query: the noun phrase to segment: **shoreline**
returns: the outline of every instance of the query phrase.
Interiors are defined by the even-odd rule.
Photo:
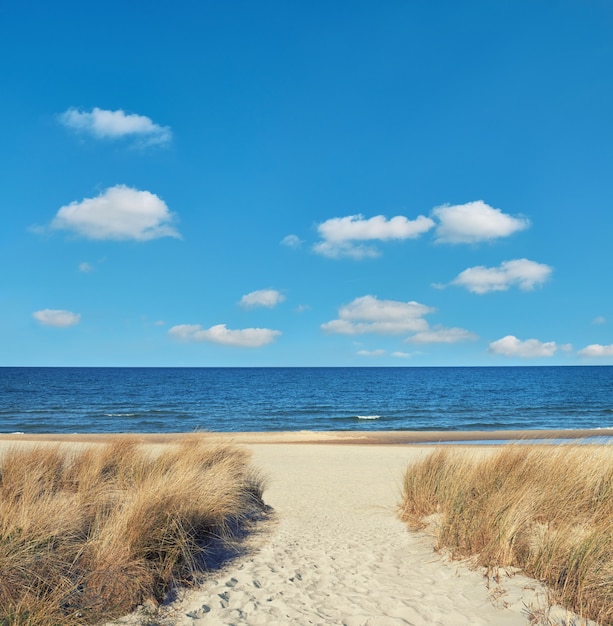
[[[433,431],[264,431],[209,431],[164,433],[0,433],[0,441],[100,443],[110,441],[122,437],[132,437],[144,444],[162,444],[175,442],[187,436],[198,434],[212,441],[233,442],[239,444],[323,444],[350,445],[398,445],[485,442],[503,443],[527,440],[538,443],[546,443],[550,440],[578,440],[613,437],[613,427],[604,429],[551,430]]]

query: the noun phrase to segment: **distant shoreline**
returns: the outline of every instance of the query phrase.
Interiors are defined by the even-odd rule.
[[[333,444],[356,445],[399,445],[480,442],[498,442],[530,440],[546,443],[550,440],[578,440],[613,437],[613,428],[601,429],[552,430],[432,431],[279,431],[235,432],[204,431],[204,434],[213,441],[235,442],[241,444]],[[1,433],[0,441],[61,442],[82,442],[101,443],[121,437],[132,437],[146,444],[157,444],[172,443],[191,434],[181,432],[177,433]]]

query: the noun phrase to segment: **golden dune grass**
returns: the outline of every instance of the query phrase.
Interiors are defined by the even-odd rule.
[[[262,508],[262,480],[250,469],[247,451],[228,445],[207,446],[199,436],[191,436],[155,455],[128,437],[106,445],[77,451],[58,447],[39,447],[29,450],[12,449],[0,460],[0,625],[64,625],[93,623],[126,613],[147,599],[161,600],[174,585],[191,581],[196,574],[206,568],[212,542],[233,537],[233,528]]]
[[[441,448],[407,469],[404,479],[401,517],[413,528],[423,527],[430,522],[434,528],[438,548],[446,548],[456,557],[474,556],[477,564],[489,567],[514,566],[547,584],[556,599],[579,614],[605,624],[613,623],[613,449],[603,446],[577,445],[540,446],[508,445],[497,451]]]

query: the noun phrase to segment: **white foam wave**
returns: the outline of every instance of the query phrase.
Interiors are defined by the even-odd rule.
[[[363,416],[358,414],[357,419],[370,420],[375,420],[380,418],[382,416],[378,415],[365,415]]]
[[[138,414],[134,413],[108,413],[104,416],[111,417],[130,417],[135,416]]]

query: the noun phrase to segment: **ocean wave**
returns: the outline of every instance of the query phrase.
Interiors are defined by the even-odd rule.
[[[107,417],[134,417],[138,415],[135,413],[105,413],[106,418]]]
[[[357,419],[368,420],[374,420],[379,419],[382,417],[379,415],[356,415]]]

